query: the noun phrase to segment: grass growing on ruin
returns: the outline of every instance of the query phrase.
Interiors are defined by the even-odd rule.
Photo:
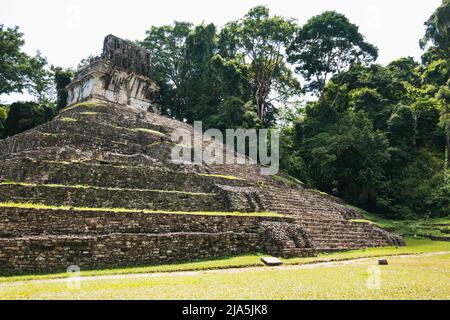
[[[97,112],[81,112],[78,114],[85,115],[96,115],[99,113]]]
[[[129,131],[134,132],[141,132],[148,133],[154,135],[160,136],[161,137],[165,137],[166,135],[165,133],[155,130],[144,128],[131,128],[116,126],[110,124],[104,123],[102,124],[108,126],[115,128],[116,129],[117,129]]]
[[[77,119],[72,118],[68,117],[65,117],[58,119],[63,122],[77,122]]]
[[[272,178],[277,181],[289,186],[296,185],[304,185],[301,181],[291,176],[286,174],[287,178],[280,175],[272,175]]]
[[[364,221],[368,221],[388,230],[404,236],[412,236],[416,235],[423,236],[450,237],[450,216],[438,218],[427,218],[415,219],[399,220],[387,219],[379,215],[368,212],[356,207],[348,206],[360,212],[364,217]]]
[[[230,180],[245,180],[245,179],[234,176],[228,175],[212,174],[200,173],[197,175],[207,177],[218,178]]]
[[[164,133],[154,130],[143,128],[134,128],[136,129],[131,129],[131,131],[138,132],[142,132],[151,134],[161,136],[167,136]]]
[[[65,281],[27,282],[0,283],[0,299],[179,299],[183,300],[196,299],[360,299],[450,299],[450,284],[448,277],[450,270],[450,254],[443,255],[389,258],[389,266],[377,266],[376,259],[359,261],[348,264],[337,264],[304,268],[298,267],[283,269],[278,268],[250,269],[238,271],[200,272],[186,274],[112,278],[94,278],[82,280],[80,288],[70,289]],[[377,274],[370,270],[377,268]]]
[[[0,208],[18,208],[44,210],[60,210],[83,211],[103,212],[126,213],[135,213],[158,214],[169,214],[215,216],[236,216],[259,217],[285,217],[282,214],[270,212],[213,212],[193,211],[189,212],[181,211],[148,210],[144,209],[115,208],[89,207],[58,206],[35,203],[0,202]]]
[[[362,223],[374,224],[376,223],[370,220],[364,219],[352,219],[348,221],[351,221],[349,222]]]
[[[188,262],[158,265],[138,266],[112,269],[98,270],[91,270],[81,271],[81,276],[95,276],[118,275],[168,272],[191,271],[198,271],[216,269],[243,268],[247,267],[264,266],[260,259],[265,255],[256,253],[252,254]],[[342,261],[361,258],[380,257],[386,257],[399,255],[416,254],[439,252],[450,252],[450,242],[434,241],[427,239],[415,238],[406,238],[407,247],[399,247],[372,248],[332,253],[328,254],[324,253],[320,254],[316,257],[282,259],[285,265],[298,265],[313,264],[323,262],[338,261]],[[55,273],[53,274],[10,276],[0,277],[0,283],[4,282],[53,279],[67,278],[71,275],[67,273]]]
[[[79,107],[102,107],[107,105],[95,102],[80,102],[73,105],[67,107],[63,109],[59,112],[59,114],[63,114],[62,113],[73,109]]]
[[[213,196],[217,195],[214,193],[192,192],[188,192],[176,190],[149,189],[129,188],[102,187],[95,186],[89,185],[73,185],[51,184],[39,184],[23,182],[17,182],[9,180],[7,181],[0,182],[0,186],[3,185],[14,185],[28,187],[37,187],[56,188],[79,189],[93,189],[97,190],[118,191],[150,192],[163,193],[173,194],[177,194],[197,196]]]
[[[54,137],[58,137],[58,135],[53,133],[39,132],[39,134],[43,136]]]

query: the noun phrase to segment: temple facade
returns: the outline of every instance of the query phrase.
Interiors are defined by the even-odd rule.
[[[153,79],[150,52],[130,42],[119,38],[113,35],[108,35],[104,41],[103,51],[100,57],[95,58],[89,65],[78,71],[74,79],[67,87],[68,93],[68,98],[67,105],[72,105],[76,103],[87,101],[100,101],[109,102],[137,107],[143,110],[158,113],[160,112],[159,102],[159,88]]]

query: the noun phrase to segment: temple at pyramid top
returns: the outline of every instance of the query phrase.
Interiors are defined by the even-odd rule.
[[[117,67],[151,78],[153,78],[150,52],[147,50],[130,42],[121,39],[113,35],[108,35],[104,40],[103,52],[101,56],[101,59],[108,62]]]
[[[97,57],[87,66],[78,71],[74,79],[67,87],[68,93],[68,99],[67,104],[72,105],[79,102],[90,101],[98,101],[109,102],[137,107],[146,111],[159,112],[159,88],[153,79],[151,56],[149,51],[131,42],[119,38],[113,35],[108,35],[104,41],[103,51],[100,57]]]

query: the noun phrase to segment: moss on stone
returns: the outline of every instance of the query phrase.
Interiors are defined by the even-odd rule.
[[[217,178],[225,179],[230,180],[246,180],[235,176],[228,175],[214,174],[212,174],[200,173],[197,175],[201,176]]]
[[[149,133],[154,135],[165,136],[165,134],[161,132],[154,130],[143,128],[137,128],[133,129],[130,129],[135,132],[140,132]]]
[[[59,114],[63,114],[62,113],[73,109],[79,107],[102,107],[107,105],[105,105],[100,103],[89,101],[85,102],[80,102],[69,106],[63,109],[59,112]]]
[[[58,135],[53,133],[40,132],[39,134],[41,134],[43,136],[54,137],[58,137]]]
[[[222,216],[238,216],[261,217],[284,217],[284,215],[278,213],[270,212],[200,212],[171,211],[157,210],[147,210],[123,208],[115,208],[83,207],[61,206],[56,206],[43,204],[33,203],[4,202],[3,202],[0,202],[0,208],[18,208],[42,210],[57,210],[80,211],[110,212],[119,213],[136,213],[159,214],[176,214],[195,215]]]
[[[64,117],[59,119],[59,120],[63,122],[75,122],[78,120],[73,118],[68,117]]]
[[[287,185],[303,185],[303,183],[297,179],[289,176],[289,179],[279,175],[273,175],[272,178],[277,181],[281,182]]]
[[[60,188],[83,189],[95,189],[99,190],[120,191],[124,191],[147,192],[168,193],[177,194],[205,196],[212,196],[217,195],[214,193],[190,192],[175,190],[149,189],[135,188],[120,188],[106,187],[102,187],[87,185],[74,185],[52,184],[40,184],[24,182],[6,181],[0,183],[0,185],[15,185],[29,187],[37,187]]]
[[[362,223],[375,224],[375,222],[365,219],[353,219],[348,221],[356,223]]]

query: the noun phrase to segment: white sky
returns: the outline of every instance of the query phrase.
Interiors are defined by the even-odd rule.
[[[418,43],[424,32],[424,22],[440,4],[442,0],[221,0],[59,0],[1,0],[0,9],[0,22],[9,27],[17,24],[25,35],[25,51],[32,55],[38,49],[47,57],[50,64],[66,67],[75,67],[81,59],[91,54],[98,55],[101,51],[104,37],[108,34],[113,34],[126,39],[143,39],[148,26],[170,24],[175,20],[182,21],[213,23],[220,25],[243,16],[249,9],[257,5],[267,5],[273,14],[295,18],[301,25],[309,18],[326,10],[335,10],[346,15],[354,23],[360,27],[360,31],[366,36],[367,40],[379,48],[379,63],[385,63],[404,56],[412,56],[419,60],[421,53]],[[13,95],[9,97],[0,95],[0,101],[14,102],[19,96]]]

